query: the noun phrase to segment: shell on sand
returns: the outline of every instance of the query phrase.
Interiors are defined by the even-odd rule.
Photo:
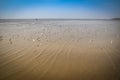
[[[32,39],[33,42],[35,42],[35,39]]]

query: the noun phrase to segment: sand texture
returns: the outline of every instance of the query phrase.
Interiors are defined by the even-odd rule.
[[[51,21],[53,20],[47,21],[43,20],[45,21],[19,22],[6,22],[0,23],[0,80],[120,80],[120,27],[120,21],[89,21],[71,20]]]

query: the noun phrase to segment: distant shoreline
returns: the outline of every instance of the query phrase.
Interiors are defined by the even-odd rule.
[[[87,21],[117,21],[115,20],[119,21],[120,19],[119,18],[107,19],[54,19],[56,18],[52,19],[47,18],[49,19],[45,18],[47,19],[39,19],[35,18],[37,19],[0,19],[0,22],[18,22],[31,21],[65,21],[74,20]]]

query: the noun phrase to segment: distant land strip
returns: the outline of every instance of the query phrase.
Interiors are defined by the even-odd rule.
[[[116,18],[108,19],[74,19],[70,18],[68,19],[54,18],[35,18],[33,19],[0,19],[0,22],[21,22],[28,21],[26,22],[33,21],[62,21],[66,20],[64,21],[69,20],[74,20],[87,21],[101,21],[99,20],[105,21],[118,20],[120,20],[120,18]]]

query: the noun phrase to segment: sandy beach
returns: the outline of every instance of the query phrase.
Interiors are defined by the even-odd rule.
[[[37,20],[30,22],[31,21],[27,21],[19,22],[20,21],[12,22],[1,22],[0,25],[0,80],[120,80],[120,26],[120,21],[92,21],[70,20],[47,20],[36,21]]]

